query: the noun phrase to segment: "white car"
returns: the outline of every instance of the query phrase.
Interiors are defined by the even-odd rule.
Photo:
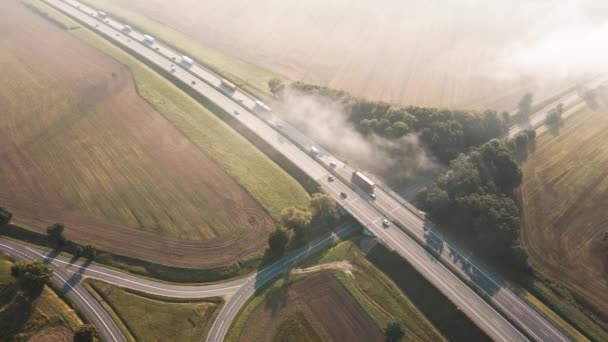
[[[386,228],[388,228],[389,227],[391,223],[390,222],[387,218],[384,218],[382,222],[382,225]]]

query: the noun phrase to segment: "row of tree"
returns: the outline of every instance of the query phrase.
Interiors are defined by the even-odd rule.
[[[93,260],[97,257],[97,248],[92,244],[88,244],[84,246],[81,246],[67,239],[64,234],[65,226],[61,223],[56,223],[46,228],[48,242],[51,247],[58,249],[67,248],[77,257],[84,257]],[[10,211],[4,208],[0,207],[0,226],[8,224],[11,220],[13,215]]]
[[[499,113],[489,110],[481,112],[475,111],[455,110],[410,106],[404,107],[391,105],[385,102],[371,101],[353,97],[345,91],[297,82],[293,83],[286,87],[278,80],[274,79],[269,82],[269,89],[278,97],[285,89],[302,94],[318,96],[340,103],[357,129],[364,135],[375,134],[390,139],[397,139],[407,134],[417,133],[435,157],[444,162],[448,162],[469,149],[480,145],[491,139],[503,135],[506,131],[509,120],[509,113]]]
[[[494,139],[475,149],[468,155],[462,154],[451,163],[447,171],[438,179],[436,183],[420,192],[418,198],[419,205],[430,214],[434,220],[444,225],[446,229],[450,229],[456,234],[465,236],[474,243],[474,248],[514,269],[527,272],[529,268],[525,251],[519,245],[520,214],[519,209],[513,198],[515,188],[521,184],[522,172],[514,157],[514,146],[518,146],[516,142],[507,143]],[[532,133],[524,132],[526,148],[536,135]]]
[[[271,253],[275,255],[282,255],[286,250],[290,243],[301,244],[309,239],[314,226],[317,230],[333,227],[339,221],[341,216],[336,202],[328,193],[314,193],[310,203],[310,208],[292,207],[288,207],[282,210],[281,215],[281,223],[270,235],[268,241]]]

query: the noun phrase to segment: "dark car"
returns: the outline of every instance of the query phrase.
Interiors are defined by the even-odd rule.
[[[346,199],[347,198],[347,194],[343,192],[342,191],[340,195],[342,199]]]

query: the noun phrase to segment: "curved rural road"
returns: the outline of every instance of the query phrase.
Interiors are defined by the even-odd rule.
[[[57,267],[55,262],[47,259],[45,254],[20,244],[4,239],[0,238],[0,251],[11,256],[18,261],[28,261],[35,260],[48,262],[53,270],[53,281],[78,308],[80,312],[88,318],[90,322],[96,326],[104,341],[113,342],[118,342],[127,341],[122,332],[112,318],[102,306],[80,283],[80,277],[79,273],[69,272],[61,267]]]
[[[493,339],[503,341],[524,341],[529,338],[541,341],[567,341],[572,339],[525,300],[515,294],[500,278],[485,271],[443,238],[437,229],[423,219],[417,209],[379,181],[374,201],[351,186],[349,179],[353,169],[335,158],[295,129],[270,112],[261,112],[254,99],[241,91],[230,91],[221,85],[221,78],[197,64],[187,67],[180,65],[181,54],[160,42],[144,45],[143,33],[133,30],[127,33],[122,32],[125,25],[110,17],[106,19],[98,18],[95,10],[74,0],[43,0],[48,4],[76,19],[118,45],[133,52],[147,61],[167,70],[173,62],[179,66],[172,73],[173,77],[211,101],[228,113],[241,113],[234,117],[253,131],[321,185],[324,190],[340,201],[344,208],[384,244],[398,253],[453,302],[475,323]],[[382,226],[382,221],[387,216],[396,224],[387,229]],[[214,341],[220,338],[222,329],[218,328],[219,334],[209,336]],[[329,173],[337,176],[335,181],[328,181]],[[312,146],[320,152],[315,155],[310,154]],[[348,196],[346,200],[339,199],[342,192]],[[336,169],[330,168],[330,163],[337,163]]]
[[[78,307],[81,312],[96,326],[105,341],[126,341],[125,337],[111,317],[100,304],[81,284],[81,280],[85,278],[96,279],[119,286],[155,295],[177,298],[190,298],[223,297],[226,301],[214,323],[208,336],[215,336],[215,338],[208,337],[209,340],[218,341],[222,340],[232,321],[242,306],[255,291],[279,275],[287,273],[297,264],[309,256],[326,248],[356,230],[358,225],[350,222],[339,227],[333,232],[327,233],[314,241],[292,252],[256,273],[246,277],[222,283],[206,285],[179,285],[160,282],[128,274],[90,263],[85,260],[73,259],[36,249],[4,238],[0,238],[0,252],[7,254],[19,261],[38,260],[47,263],[54,272],[54,281]]]

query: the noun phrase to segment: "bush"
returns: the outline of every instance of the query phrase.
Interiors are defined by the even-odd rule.
[[[12,213],[6,209],[1,207],[0,208],[0,225],[4,225],[9,223],[12,218]]]

